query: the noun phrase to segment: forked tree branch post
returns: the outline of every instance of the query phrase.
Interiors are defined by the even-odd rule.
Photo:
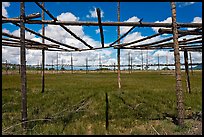
[[[183,127],[184,125],[184,109],[183,96],[182,85],[181,76],[181,72],[180,65],[181,67],[180,60],[179,48],[178,37],[178,33],[176,19],[176,7],[175,2],[171,2],[172,18],[172,24],[173,24],[172,28],[173,34],[174,50],[175,65],[176,81],[176,89],[177,105],[177,110],[178,116],[177,114],[178,121],[177,121],[179,126]]]

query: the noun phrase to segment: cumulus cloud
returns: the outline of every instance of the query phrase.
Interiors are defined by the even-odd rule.
[[[131,27],[121,26],[120,29],[120,33],[121,35],[127,32]],[[138,17],[134,16],[125,21],[123,22],[138,22],[140,19]]]
[[[10,3],[8,2],[2,2],[2,15],[8,17],[8,13],[6,9],[6,7],[9,7],[10,5]]]
[[[175,3],[179,6],[177,7],[184,7],[195,4],[195,2],[177,2]]]
[[[89,14],[85,16],[88,18],[97,18],[98,17],[97,14],[96,9],[97,8],[93,7],[95,9],[89,10]],[[101,14],[101,18],[104,17],[104,13],[100,8]]]
[[[172,23],[172,17],[168,17],[168,18],[162,21],[157,21],[154,23]],[[157,31],[161,28],[166,28],[164,27],[152,27],[153,30],[157,33],[159,32]]]

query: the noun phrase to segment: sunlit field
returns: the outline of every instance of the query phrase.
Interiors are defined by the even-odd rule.
[[[130,75],[128,71],[121,74],[121,83],[122,87],[119,91],[117,83],[117,72],[90,72],[87,74],[78,72],[70,73],[45,73],[45,92],[41,94],[41,76],[40,72],[36,73],[27,72],[27,92],[28,130],[23,132],[21,125],[21,91],[20,74],[2,74],[2,134],[9,134],[48,135],[89,134],[137,134],[135,135],[148,134],[202,134],[202,130],[195,130],[194,126],[203,123],[197,119],[193,119],[192,116],[197,113],[202,111],[202,71],[194,71],[193,76],[190,72],[191,94],[187,93],[185,77],[185,72],[182,72],[182,83],[184,95],[185,115],[185,128],[182,129],[173,122],[174,117],[176,117],[176,93],[175,88],[176,82],[174,73],[170,71],[133,71]],[[106,129],[106,92],[108,95],[108,117],[109,123],[107,131]]]

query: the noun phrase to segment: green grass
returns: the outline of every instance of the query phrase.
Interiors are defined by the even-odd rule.
[[[44,119],[56,116],[55,118],[50,121],[34,121],[28,123],[28,130],[26,134],[87,134],[155,134],[154,130],[149,126],[153,124],[158,131],[162,132],[161,127],[170,134],[177,132],[186,132],[181,130],[171,122],[163,118],[164,113],[176,115],[176,107],[175,76],[171,75],[161,75],[161,72],[133,72],[132,74],[122,73],[121,76],[122,89],[118,90],[116,73],[104,73],[74,74],[45,74],[45,92],[41,94],[41,74],[27,74],[27,94],[28,120]],[[21,125],[14,126],[21,122],[21,90],[20,77],[19,73],[14,75],[2,75],[2,134],[23,134]],[[186,93],[185,73],[182,73],[182,83],[184,94],[184,102],[186,110],[190,106],[193,112],[202,111],[202,71],[198,71],[193,74],[195,75],[190,75],[192,94]],[[105,93],[108,92],[109,104],[109,131],[107,132],[105,128]],[[77,108],[80,110],[75,113],[76,108],[81,106],[84,103],[83,108]],[[160,120],[159,124],[155,124],[154,121]],[[136,107],[134,110],[127,106]],[[124,99],[126,104],[120,99]],[[81,102],[84,98],[85,102]],[[169,129],[170,124],[172,128]],[[5,131],[9,127],[13,126]]]

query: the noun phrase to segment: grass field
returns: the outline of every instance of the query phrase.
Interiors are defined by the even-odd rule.
[[[45,74],[45,92],[41,94],[41,74],[27,74],[27,95],[28,117],[28,129],[26,133],[23,133],[20,122],[21,122],[21,91],[20,76],[19,74],[9,75],[2,74],[2,134],[9,134],[48,135],[81,134],[145,134],[202,134],[202,129],[198,130],[195,126],[201,124],[201,121],[190,119],[185,119],[185,128],[182,129],[173,123],[171,118],[166,117],[166,114],[176,116],[176,108],[175,75],[161,75],[162,72],[153,71],[151,72],[134,72],[130,74],[126,73],[121,74],[122,89],[118,91],[117,80],[117,73],[107,73],[109,72],[83,74],[79,73],[72,74],[68,73],[58,74]],[[184,94],[184,103],[186,111],[186,116],[202,111],[202,71],[197,71],[192,75],[190,75],[192,93],[190,94],[186,92],[185,72],[182,72],[182,83]],[[109,110],[109,125],[108,132],[106,129],[106,117],[105,113],[106,105],[105,93],[108,92]]]

